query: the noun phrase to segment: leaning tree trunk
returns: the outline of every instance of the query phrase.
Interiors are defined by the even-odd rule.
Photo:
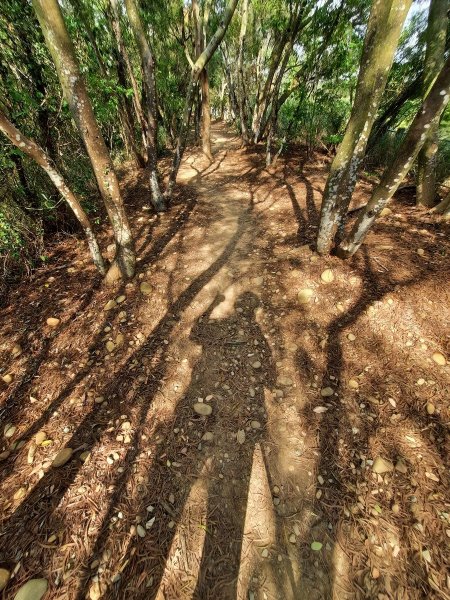
[[[192,104],[194,97],[196,86],[201,72],[208,63],[224,36],[234,13],[238,0],[229,0],[229,2],[218,27],[205,49],[196,60],[192,68],[186,96],[183,114],[178,136],[172,164],[172,168],[169,177],[166,193],[167,197],[170,199],[172,195],[182,158],[185,148]]]
[[[83,80],[81,76],[73,45],[68,34],[59,5],[57,0],[33,0],[33,5],[45,37],[46,43],[52,56],[63,91],[78,129],[86,147],[103,201],[105,205],[113,230],[116,244],[116,255],[107,277],[110,281],[120,277],[133,277],[135,267],[135,255],[133,241],[116,175],[104,140],[95,118],[90,100]]]
[[[141,60],[143,80],[147,105],[147,160],[150,178],[151,196],[151,201],[157,213],[166,210],[164,199],[159,186],[159,180],[157,168],[157,109],[156,90],[154,57],[139,16],[137,4],[135,0],[125,0],[126,9],[135,40],[138,47]]]
[[[447,12],[449,7],[448,0],[431,0],[429,11],[428,25],[426,34],[427,44],[424,65],[423,94],[424,98],[443,65],[448,21]],[[436,159],[438,148],[438,134],[439,122],[429,130],[424,144],[418,155],[417,192],[416,196],[418,205],[431,207],[435,204],[436,190]]]
[[[88,217],[77,198],[69,188],[60,174],[54,166],[51,160],[41,147],[37,145],[34,141],[24,136],[7,118],[4,113],[0,111],[0,129],[12,143],[37,163],[48,175],[73,212],[76,218],[80,224],[85,234],[92,257],[94,263],[100,273],[104,275],[106,271],[102,255],[99,246]]]
[[[321,255],[329,252],[337,230],[339,235],[343,233],[344,221],[353,192],[359,167],[365,153],[367,143],[385,87],[403,24],[411,4],[411,0],[374,0],[369,19],[360,65],[360,69],[352,112],[343,139],[333,160],[324,193],[321,209],[320,225],[317,241],[317,250]]]
[[[342,242],[338,250],[338,255],[343,258],[351,256],[357,251],[376,218],[394,194],[411,167],[426,139],[429,129],[436,126],[450,98],[450,58],[448,58],[441,72],[415,117],[398,151],[394,162],[385,172],[380,182],[373,192],[370,200],[356,222],[348,238]]]

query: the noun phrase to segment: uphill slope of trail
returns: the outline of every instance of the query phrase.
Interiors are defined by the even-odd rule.
[[[356,256],[347,262],[312,251],[329,160],[319,154],[309,157],[298,147],[267,170],[262,149],[246,150],[228,126],[214,123],[212,164],[195,148],[186,153],[179,175],[178,191],[169,212],[154,217],[149,207],[145,174],[124,170],[121,181],[139,256],[135,280],[112,289],[102,285],[78,239],[63,240],[51,250],[49,264],[9,291],[0,322],[0,365],[6,380],[0,391],[1,444],[0,563],[12,576],[4,593],[9,598],[30,579],[46,579],[46,599],[207,599],[435,598],[448,596],[446,542],[449,535],[445,441],[447,435],[450,343],[444,324],[450,322],[448,226],[414,208],[408,195],[399,194]],[[355,193],[358,204],[368,197],[371,182],[362,182]]]

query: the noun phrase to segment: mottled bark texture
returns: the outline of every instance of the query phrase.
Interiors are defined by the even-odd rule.
[[[350,118],[342,141],[333,160],[324,193],[321,209],[320,223],[317,241],[317,251],[321,254],[329,253],[336,234],[342,236],[345,219],[356,181],[358,169],[365,154],[367,143],[385,87],[403,24],[411,4],[411,0],[375,0],[372,5],[361,59],[360,68],[354,102]]]
[[[247,120],[246,103],[245,105],[246,92],[244,72],[244,53],[248,22],[248,0],[242,0],[241,17],[241,24],[239,38],[239,45],[236,78],[237,84],[236,88],[237,94],[237,100],[242,140],[244,146],[248,145],[250,141]]]
[[[149,171],[151,194],[151,201],[156,211],[161,212],[166,209],[164,199],[159,186],[159,178],[157,168],[157,106],[155,72],[155,66],[153,54],[151,47],[144,30],[139,14],[137,4],[135,0],[125,0],[125,4],[132,31],[138,48],[141,61],[143,81],[147,106],[147,166]]]
[[[448,23],[447,12],[449,8],[449,0],[431,0],[426,35],[426,52],[424,64],[424,70],[422,94],[425,98],[431,86],[442,67],[446,43],[446,35]],[[429,129],[426,140],[421,149],[418,156],[417,189],[417,204],[431,207],[435,204],[436,192],[436,159],[438,148],[438,134],[439,122]]]
[[[376,218],[394,194],[411,167],[427,137],[428,131],[438,123],[450,97],[450,58],[448,58],[441,72],[433,85],[422,106],[416,115],[397,153],[395,160],[383,175],[380,182],[373,192],[370,200],[360,215],[347,239],[343,241],[338,249],[338,255],[344,259],[356,253]]]
[[[208,72],[205,65],[200,74],[201,110],[201,120],[200,125],[201,132],[202,150],[205,156],[211,161],[213,160],[211,145],[211,119],[210,96]],[[192,0],[192,10],[196,57],[197,60],[205,48],[206,36],[206,29],[209,19],[210,5],[210,1],[205,2],[202,14],[197,0]]]
[[[197,59],[192,68],[186,96],[182,119],[179,131],[166,193],[169,199],[172,195],[185,147],[192,105],[195,95],[195,91],[201,72],[208,63],[222,40],[225,34],[236,8],[238,0],[230,0],[224,13],[217,29],[204,50]]]
[[[19,149],[33,160],[46,172],[53,183],[72,211],[83,230],[85,234],[93,261],[100,273],[104,275],[106,271],[102,255],[99,246],[88,217],[77,198],[69,188],[63,178],[57,170],[49,157],[40,146],[39,146],[32,140],[26,137],[9,121],[4,113],[0,111],[0,131]]]
[[[45,40],[53,59],[61,86],[75,122],[86,147],[103,201],[113,230],[116,246],[116,253],[113,265],[111,266],[108,280],[121,276],[125,278],[134,276],[135,258],[133,241],[117,179],[107,148],[95,118],[85,84],[81,76],[73,45],[69,37],[57,0],[33,0],[33,5],[44,34]]]

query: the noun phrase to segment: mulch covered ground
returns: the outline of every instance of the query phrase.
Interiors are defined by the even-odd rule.
[[[91,265],[83,239],[67,239],[52,248],[49,264],[9,291],[0,320],[0,374],[7,377],[0,391],[0,519],[0,565],[12,575],[1,596],[10,599],[30,579],[44,578],[45,599],[270,599],[369,598],[384,599],[449,598],[448,545],[450,535],[447,454],[450,376],[449,224],[416,208],[410,191],[399,194],[355,257],[348,261],[316,255],[312,249],[329,160],[319,154],[308,159],[299,148],[266,170],[262,152],[239,149],[239,142],[223,125],[215,124],[215,160],[210,166],[197,150],[187,153],[180,175],[179,191],[169,212],[157,217],[151,213],[145,174],[126,169],[121,178],[136,241],[139,259],[136,280],[112,289],[104,286]],[[368,197],[372,183],[363,180],[355,195],[355,205]],[[104,248],[110,242],[105,229],[101,236]],[[59,319],[55,328],[47,325],[47,318]]]

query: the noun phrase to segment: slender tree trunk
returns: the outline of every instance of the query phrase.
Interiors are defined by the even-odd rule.
[[[112,26],[116,39],[119,53],[126,67],[127,74],[131,84],[133,92],[133,96],[132,100],[135,114],[141,130],[143,145],[146,149],[147,144],[146,139],[147,124],[142,107],[140,95],[138,86],[127,50],[123,38],[120,23],[120,18],[116,0],[110,0],[111,12]]]
[[[143,80],[147,104],[147,119],[148,123],[147,132],[147,162],[149,171],[151,192],[151,200],[156,212],[163,212],[166,208],[164,199],[159,186],[159,179],[157,167],[157,107],[155,73],[155,67],[153,54],[139,15],[137,4],[135,0],[125,0],[125,4],[132,31],[139,50],[141,60]]]
[[[134,273],[135,257],[133,241],[116,175],[102,135],[95,118],[89,97],[79,69],[73,46],[68,34],[59,5],[57,0],[33,0],[33,5],[44,34],[46,42],[52,56],[63,91],[78,129],[85,144],[96,177],[97,183],[113,229],[116,245],[116,257],[108,275],[109,280],[120,277],[132,277]]]
[[[364,156],[367,143],[385,87],[402,27],[412,0],[374,0],[370,15],[362,53],[360,69],[353,108],[342,143],[341,143],[331,166],[322,202],[320,224],[317,242],[317,250],[321,255],[329,252],[337,230],[338,235],[342,235],[345,219],[356,181],[359,166]]]
[[[186,96],[183,114],[172,164],[172,168],[169,177],[166,194],[169,199],[172,195],[182,158],[185,148],[192,104],[194,97],[195,89],[201,72],[206,66],[225,35],[226,31],[234,13],[238,0],[229,0],[229,2],[218,27],[205,49],[197,59],[192,68]]]
[[[424,64],[423,97],[427,94],[432,84],[442,67],[446,43],[446,36],[448,23],[447,12],[449,8],[448,0],[431,0],[429,11],[428,25],[426,34],[427,44]],[[438,133],[439,123],[428,131],[427,138],[418,156],[417,191],[417,204],[429,207],[434,206],[436,195],[436,157],[438,149]]]
[[[201,111],[201,123],[200,132],[202,143],[202,150],[205,156],[211,161],[213,160],[211,145],[211,120],[210,97],[208,73],[205,66],[200,73]],[[194,33],[195,40],[196,60],[201,54],[205,47],[205,31],[209,17],[209,2],[205,3],[203,15],[201,15],[198,2],[197,0],[192,0],[192,6]]]
[[[242,0],[241,23],[239,41],[239,47],[236,78],[237,84],[237,99],[242,140],[244,146],[248,146],[250,141],[247,120],[247,116],[245,108],[245,96],[246,92],[245,88],[244,67],[243,69],[244,57],[244,51],[248,22],[248,0]]]
[[[380,182],[373,192],[370,200],[356,222],[349,236],[338,248],[338,255],[343,258],[351,256],[357,251],[376,218],[394,194],[411,167],[426,139],[428,130],[437,124],[450,98],[450,58],[448,58],[442,70],[414,119],[398,151],[395,159],[391,166],[386,170]]]
[[[4,114],[0,110],[0,129],[12,143],[37,163],[48,175],[73,212],[76,218],[80,224],[85,234],[92,257],[94,263],[101,274],[105,275],[105,267],[102,255],[90,222],[79,201],[68,187],[63,178],[53,165],[51,160],[42,149],[35,142],[21,134],[19,130],[10,122]]]

